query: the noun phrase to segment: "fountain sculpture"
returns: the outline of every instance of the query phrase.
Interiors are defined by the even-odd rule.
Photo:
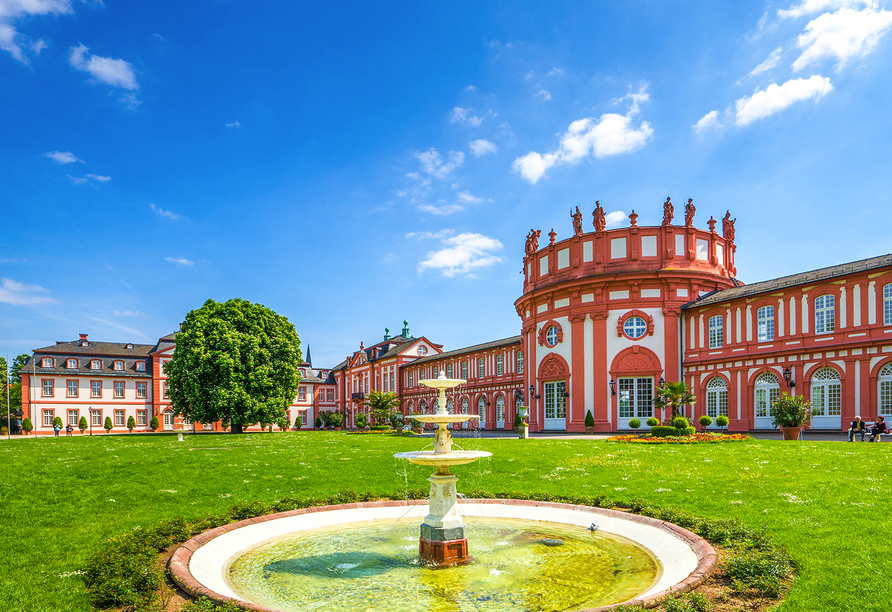
[[[472,463],[480,458],[491,456],[490,452],[452,450],[452,436],[447,426],[451,423],[460,423],[479,418],[478,415],[449,414],[446,408],[446,389],[455,387],[467,381],[460,379],[448,379],[442,370],[436,379],[420,380],[421,384],[438,390],[437,409],[434,415],[410,415],[415,419],[422,422],[436,423],[437,427],[433,451],[421,451],[398,453],[393,456],[418,464],[437,467],[436,471],[428,480],[431,484],[429,499],[429,512],[421,526],[419,553],[421,558],[432,565],[443,566],[462,564],[470,560],[465,526],[458,509],[456,485],[457,477],[450,472],[450,466]]]

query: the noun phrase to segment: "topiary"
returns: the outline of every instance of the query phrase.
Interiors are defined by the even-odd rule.
[[[586,427],[594,427],[594,419],[591,410],[588,410],[585,417],[585,421],[584,422]]]
[[[651,436],[656,437],[673,437],[678,435],[678,431],[676,428],[667,426],[654,426],[651,430]]]
[[[135,428],[136,424],[134,417],[132,415],[128,417],[127,424],[127,429],[132,433],[133,429]]]
[[[317,416],[314,421],[314,425],[316,429],[321,429],[323,426],[323,422],[320,416]]]
[[[151,420],[150,421],[150,427],[153,431],[158,429],[160,424],[159,425],[159,420],[157,416],[153,416]]]
[[[299,416],[295,419],[294,424],[294,428],[297,429],[301,429],[303,424],[300,416]]]
[[[111,431],[113,428],[113,424],[111,418],[107,416],[105,419],[103,427],[107,432],[107,433]]]
[[[681,416],[677,416],[672,419],[672,426],[677,429],[684,429],[690,426],[689,421],[685,417]]]
[[[393,412],[388,416],[388,420],[392,428],[398,430],[402,429],[404,422],[404,417],[402,413],[398,412]]]
[[[26,433],[26,434],[31,432],[34,428],[32,421],[28,418],[24,418],[22,424],[22,428]]]
[[[85,416],[81,416],[79,420],[78,425],[79,430],[83,433],[84,431],[88,429],[88,424],[87,420]],[[153,417],[153,421],[157,421],[157,417]]]
[[[641,422],[640,420],[636,418],[631,418],[628,423],[629,427],[633,429],[634,430],[636,430],[641,427]]]
[[[368,424],[368,417],[363,413],[358,413],[355,418],[355,424],[357,428],[361,429],[365,429]]]
[[[678,436],[692,436],[696,434],[696,430],[694,426],[689,426],[685,428],[677,428],[676,431]]]
[[[647,425],[651,427],[658,426],[660,422],[657,418],[653,417],[650,417],[646,422]]]
[[[713,424],[713,419],[709,416],[708,415],[704,415],[699,418],[699,424],[703,427],[708,427]]]
[[[724,428],[728,426],[729,422],[729,421],[728,417],[724,415],[721,415],[716,418],[716,424],[720,427]]]
[[[54,427],[58,426],[60,429],[63,428],[63,422],[61,418],[61,417],[56,416],[53,420],[53,425]]]
[[[344,419],[344,414],[339,412],[335,412],[330,415],[328,419],[329,423],[332,427],[341,427],[343,423]]]

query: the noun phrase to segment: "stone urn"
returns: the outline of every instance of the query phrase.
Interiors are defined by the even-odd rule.
[[[787,427],[781,426],[784,441],[785,440],[799,440],[801,432],[801,426]]]

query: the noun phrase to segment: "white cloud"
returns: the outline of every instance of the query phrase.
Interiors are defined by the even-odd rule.
[[[717,110],[713,110],[702,117],[697,123],[691,127],[699,134],[710,128],[721,126],[718,119],[719,114]]]
[[[234,128],[239,129],[241,126],[239,122],[240,121],[236,121],[232,123],[227,123],[226,122],[225,127],[230,128]]]
[[[538,95],[542,96],[543,100],[543,101],[547,101],[552,100],[552,97],[550,93],[546,90],[543,89],[539,91],[537,95]]]
[[[439,270],[444,277],[452,277],[458,274],[469,275],[473,270],[493,265],[502,261],[501,257],[497,256],[493,252],[503,249],[503,245],[499,240],[475,233],[463,233],[456,236],[443,240],[445,247],[439,250],[429,252],[424,260],[418,263],[419,273],[429,270]]]
[[[38,15],[67,14],[73,13],[70,0],[0,0],[0,48],[10,53],[15,59],[24,64],[29,64],[29,59],[22,53],[22,48],[17,40],[20,36],[14,25],[15,20],[26,17]],[[46,46],[41,39],[29,46],[36,56]]]
[[[564,70],[557,67],[553,67],[547,74],[546,76],[555,76],[563,74]]]
[[[780,61],[780,56],[782,52],[782,47],[779,47],[772,52],[767,59],[754,68],[750,73],[750,76],[756,76],[765,72],[775,67]]]
[[[479,139],[471,142],[469,146],[472,153],[476,158],[487,154],[498,152],[498,147],[493,143],[484,139]]]
[[[630,153],[643,147],[652,136],[653,130],[648,122],[641,122],[637,129],[632,123],[633,117],[639,113],[639,102],[647,101],[649,97],[642,88],[637,94],[629,94],[616,102],[628,99],[632,101],[632,107],[626,115],[611,113],[602,114],[597,120],[590,118],[581,119],[571,123],[567,131],[561,136],[559,149],[555,152],[543,154],[532,152],[513,161],[513,169],[535,185],[550,167],[560,164],[573,164],[590,155],[600,158],[625,153]]]
[[[436,232],[425,231],[423,232],[411,232],[405,235],[406,239],[414,237],[420,240],[423,239],[441,239],[450,236],[455,232],[451,229],[444,229]]]
[[[32,294],[39,293],[45,293],[49,291],[42,287],[35,285],[26,285],[4,277],[0,283],[0,303],[6,303],[16,305],[33,305],[55,303],[55,299]]]
[[[797,38],[796,46],[804,51],[792,64],[793,71],[798,71],[825,58],[836,58],[838,71],[851,59],[865,56],[875,50],[881,37],[892,27],[892,12],[884,10],[876,10],[872,7],[859,11],[843,8],[833,13],[825,13],[808,23],[804,32]]]
[[[123,60],[89,54],[86,46],[80,45],[71,49],[69,64],[75,69],[88,72],[97,80],[116,87],[134,91],[139,89],[133,68],[131,64]]]
[[[628,218],[624,212],[620,211],[616,211],[605,214],[606,228],[613,228],[618,227],[622,223]]]
[[[141,332],[135,329],[120,324],[115,322],[104,319],[93,317],[89,317],[91,320],[105,324],[128,333],[141,338],[147,339],[148,337]]]
[[[75,184],[85,184],[89,181],[88,180],[87,178],[79,177],[75,177],[69,174],[66,176]]]
[[[46,41],[39,39],[33,43],[29,47],[35,55],[39,55],[41,51],[47,47]]]
[[[180,258],[166,257],[165,260],[171,263],[175,263],[189,266],[193,266],[194,262],[184,258]]]
[[[477,91],[477,87],[474,85],[469,85],[464,88],[466,91],[475,92]]]
[[[437,204],[424,203],[418,204],[418,209],[422,211],[441,216],[447,216],[466,209],[468,205],[457,203],[448,203],[444,200],[439,200]]]
[[[164,210],[153,203],[149,203],[149,208],[154,211],[158,215],[175,221],[181,219],[181,216],[167,210]]]
[[[459,123],[463,125],[477,126],[481,125],[483,118],[471,114],[472,109],[467,109],[459,107],[455,107],[452,112],[449,119],[450,123]]]
[[[458,194],[458,198],[463,202],[471,204],[475,204],[483,202],[484,200],[483,198],[475,197],[471,193],[467,191],[463,191]]]
[[[52,152],[45,153],[44,156],[54,160],[58,163],[63,165],[76,162],[85,163],[84,161],[78,158],[70,152],[50,151]]]
[[[763,91],[758,91],[750,97],[742,98],[736,101],[736,125],[743,126],[776,113],[797,102],[813,98],[816,101],[834,89],[829,78],[814,75],[807,79],[801,79],[790,80],[781,85],[773,84]]]
[[[104,176],[93,174],[88,173],[86,176],[98,182],[107,182],[111,180],[111,176]]]
[[[797,18],[805,15],[812,14],[823,11],[855,6],[871,6],[875,4],[872,0],[805,0],[799,4],[793,5],[789,10],[778,9],[777,14],[782,18]]]
[[[443,160],[439,152],[436,149],[432,148],[424,152],[417,152],[413,155],[422,163],[422,169],[427,173],[441,179],[445,178],[457,168],[463,165],[464,159],[464,152],[449,151],[447,154],[447,161]]]
[[[113,314],[117,316],[148,316],[144,313],[139,311],[130,311],[132,310],[123,311],[113,310]]]

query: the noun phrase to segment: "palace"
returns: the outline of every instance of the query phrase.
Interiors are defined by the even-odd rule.
[[[734,221],[728,211],[720,223],[711,217],[705,230],[693,226],[696,209],[690,199],[685,206],[684,225],[673,225],[674,205],[666,198],[662,226],[640,227],[632,210],[629,227],[606,230],[604,210],[598,202],[593,215],[593,231],[585,233],[579,208],[572,214],[574,235],[559,242],[553,229],[547,245],[539,247],[540,230],[528,233],[525,251],[523,292],[514,304],[520,319],[520,335],[450,351],[423,336],[413,337],[406,321],[401,334],[393,337],[387,328],[381,341],[360,348],[331,369],[314,369],[308,351],[298,394],[288,413],[290,423],[299,415],[308,429],[321,409],[343,411],[349,428],[371,389],[398,394],[403,414],[432,412],[435,393],[418,382],[442,372],[468,381],[449,393],[449,410],[478,415],[482,429],[511,429],[518,405],[530,407],[530,431],[584,432],[586,414],[591,410],[597,432],[628,430],[631,419],[665,418],[654,412],[652,398],[662,380],[684,380],[698,396],[687,417],[727,415],[730,431],[771,430],[769,406],[783,392],[805,396],[813,402],[812,429],[845,430],[856,414],[869,421],[880,415],[892,416],[892,254],[747,285],[736,279]],[[85,333],[77,340],[35,350],[23,373],[23,410],[39,434],[51,434],[55,416],[75,425],[83,413],[96,430],[110,415],[116,431],[126,431],[127,418],[133,415],[139,431],[148,431],[152,416],[158,416],[164,428],[220,429],[220,424],[183,424],[168,405],[163,365],[175,350],[176,332],[151,345],[89,341]]]

